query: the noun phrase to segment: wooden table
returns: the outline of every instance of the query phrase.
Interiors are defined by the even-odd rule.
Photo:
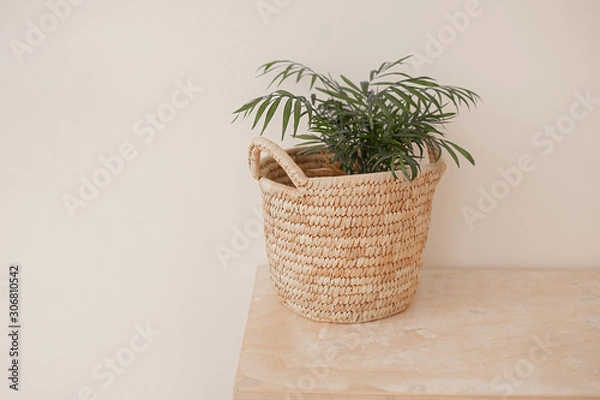
[[[234,400],[286,400],[465,399],[600,399],[600,270],[492,270],[424,269],[414,304],[405,312],[383,320],[363,324],[341,325],[314,322],[293,313],[278,302],[270,286],[267,267],[261,266],[258,270],[234,387]]]

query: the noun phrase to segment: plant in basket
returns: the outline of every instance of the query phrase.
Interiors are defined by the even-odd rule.
[[[274,290],[282,302],[293,311],[317,321],[348,323],[369,321],[398,313],[408,307],[416,291],[429,226],[432,200],[435,188],[445,169],[441,155],[446,151],[459,167],[461,157],[474,164],[471,153],[445,138],[444,125],[456,118],[461,106],[471,107],[477,104],[479,97],[475,92],[461,87],[441,84],[427,76],[414,77],[398,70],[408,56],[394,62],[385,62],[370,72],[367,80],[355,83],[343,75],[338,80],[293,61],[273,61],[259,67],[260,76],[274,74],[269,86],[277,86],[273,91],[249,101],[234,111],[235,119],[253,117],[252,129],[259,127],[262,134],[271,123],[277,111],[281,109],[282,139],[288,134],[302,140],[301,147],[285,150],[264,137],[255,138],[250,145],[250,165],[253,176],[258,179],[263,195],[266,247]],[[309,94],[300,95],[278,88],[285,81],[308,82]],[[298,134],[301,121],[306,122],[306,133]],[[263,150],[269,156],[261,159]]]

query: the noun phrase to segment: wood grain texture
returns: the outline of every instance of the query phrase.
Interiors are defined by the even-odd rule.
[[[423,270],[417,295],[412,306],[405,312],[383,320],[360,324],[343,325],[314,322],[293,313],[278,302],[270,285],[268,267],[260,266],[258,271],[234,388],[234,400],[303,400],[456,399],[600,399],[600,270]]]

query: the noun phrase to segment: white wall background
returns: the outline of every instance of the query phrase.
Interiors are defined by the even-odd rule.
[[[0,297],[5,299],[9,262],[23,264],[23,366],[21,399],[229,399],[256,265],[265,261],[262,239],[254,237],[257,220],[253,210],[260,205],[259,190],[246,168],[246,148],[254,134],[247,123],[230,125],[231,111],[249,98],[262,94],[267,81],[254,79],[256,67],[268,60],[290,58],[322,70],[358,79],[381,62],[413,53],[429,58],[419,72],[478,91],[485,103],[450,126],[448,135],[474,153],[477,167],[449,168],[436,194],[425,267],[575,268],[600,266],[600,226],[598,149],[600,145],[600,26],[600,2],[591,0],[482,0],[477,8],[472,1],[334,1],[298,0],[176,1],[87,0],[68,8],[54,7],[64,20],[50,18],[50,7],[42,0],[27,0],[0,4],[1,37],[0,154]],[[135,153],[98,193],[71,217],[63,202],[64,194],[78,196],[80,174],[89,180],[102,165],[98,157],[114,155],[128,141]],[[179,79],[201,88],[183,108],[152,138],[146,118],[170,101]],[[505,194],[499,169],[511,169],[524,154],[535,165]],[[127,351],[136,335],[135,324],[147,325],[160,333],[143,352]],[[449,16],[466,10],[472,11],[464,29],[451,28]],[[482,190],[505,196],[495,204],[479,204]],[[469,224],[463,214],[466,206],[476,210],[485,207]],[[2,384],[1,398],[18,398]],[[579,95],[596,99],[573,107]],[[110,370],[110,358],[119,357],[115,373]],[[557,122],[564,133],[549,136]],[[37,35],[28,22],[49,32]],[[430,35],[446,43],[434,47]],[[229,248],[230,259],[216,256]],[[0,300],[1,316],[9,304]],[[266,135],[277,140],[276,128]],[[567,116],[574,109],[578,120]]]

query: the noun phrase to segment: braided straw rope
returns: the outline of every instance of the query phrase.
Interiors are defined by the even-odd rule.
[[[270,267],[270,277],[275,293],[286,306],[295,312],[316,321],[343,323],[365,322],[382,318],[398,313],[408,308],[416,291],[430,220],[432,199],[436,187],[446,167],[442,159],[422,166],[420,175],[410,182],[400,174],[397,180],[390,172],[337,176],[320,176],[329,165],[322,154],[301,155],[298,148],[286,151],[267,139],[260,137],[252,141],[249,151],[249,163],[252,174],[258,180],[262,191],[266,249]],[[266,152],[269,156],[261,159],[261,152]],[[430,161],[437,157],[430,151]]]

